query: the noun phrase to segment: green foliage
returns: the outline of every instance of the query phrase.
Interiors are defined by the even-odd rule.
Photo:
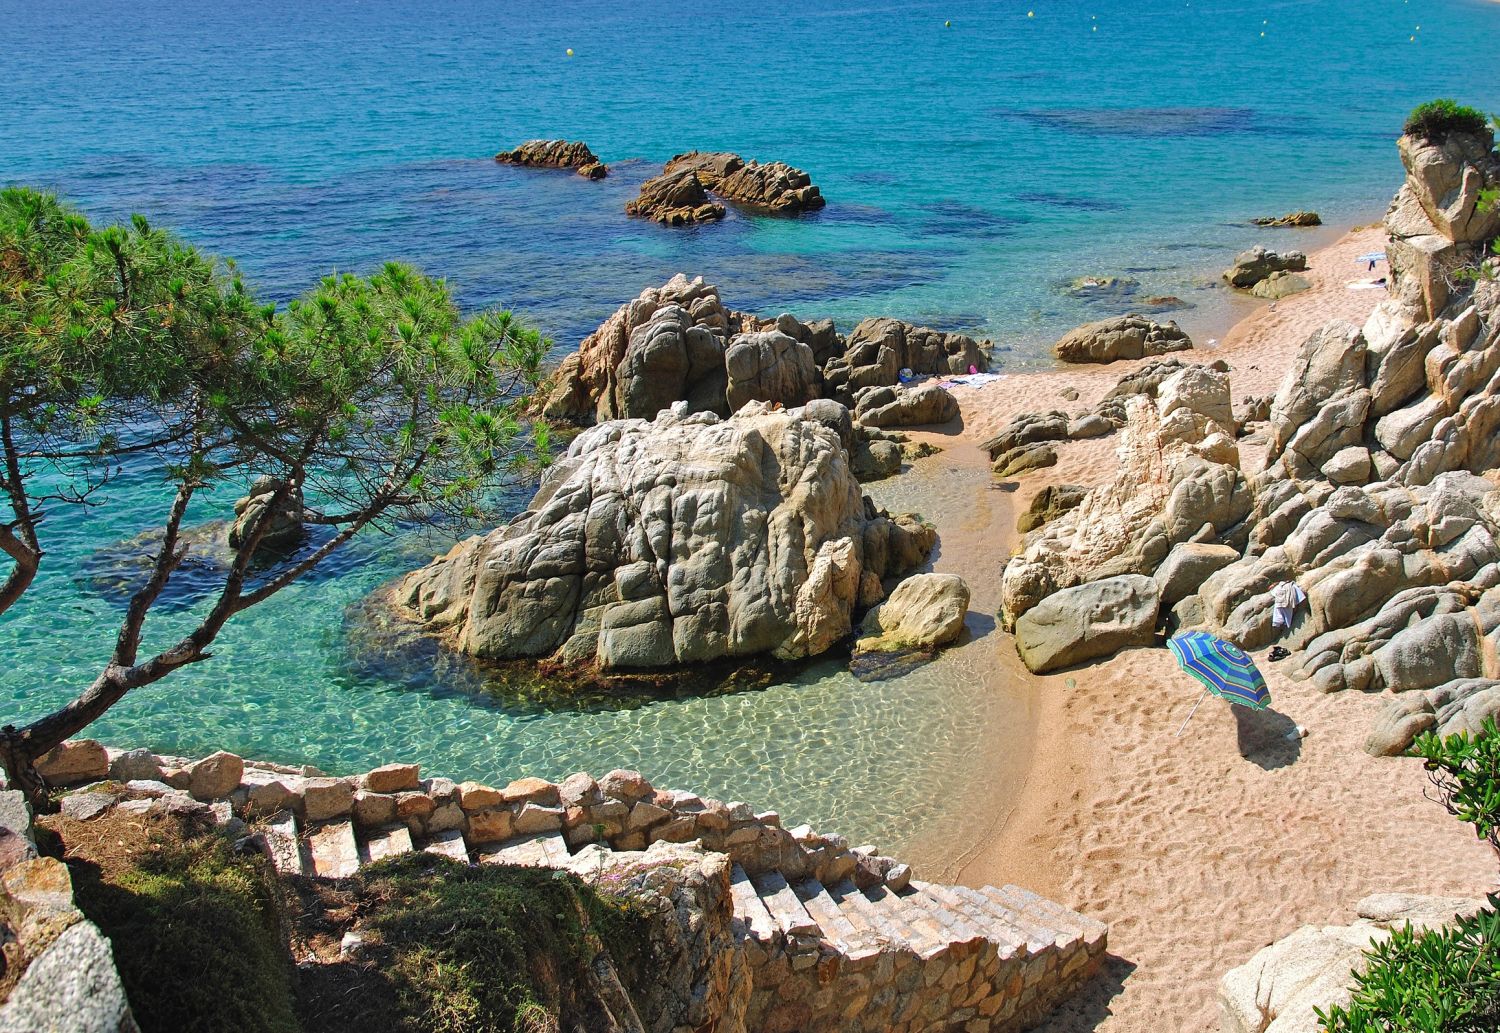
[[[1488,127],[1489,119],[1477,109],[1459,104],[1451,99],[1438,99],[1420,105],[1411,112],[1403,126],[1404,134],[1420,137],[1430,142],[1441,143],[1451,132],[1481,133]]]
[[[601,896],[572,876],[546,869],[464,865],[431,856],[409,855],[363,869],[356,877],[361,912],[381,974],[393,984],[400,1014],[390,1017],[391,1028],[423,1033],[507,1033],[556,1028],[564,1012],[579,1018],[589,1002],[574,997],[585,988],[587,968],[601,949],[611,950],[622,968],[643,963],[646,917],[618,902]]]
[[[1408,926],[1395,930],[1389,939],[1371,947],[1367,972],[1355,976],[1354,994],[1348,1007],[1334,1006],[1317,1014],[1326,1033],[1490,1033],[1500,1027],[1500,913],[1500,897],[1490,896],[1490,907],[1445,929],[1416,933]]]
[[[1493,715],[1485,719],[1479,735],[1473,737],[1465,733],[1442,737],[1430,731],[1419,736],[1410,749],[1410,754],[1422,759],[1429,778],[1437,792],[1437,799],[1455,816],[1473,826],[1477,835],[1500,850],[1500,730]]]
[[[298,1033],[301,1027],[295,1016],[291,965],[282,938],[277,890],[262,858],[237,855],[226,837],[214,832],[181,836],[166,822],[148,825],[145,843],[127,843],[130,856],[120,857],[118,831],[101,823],[97,857],[89,858],[92,848],[81,851],[93,863],[72,864],[78,906],[115,944],[114,956],[132,1009],[144,1032],[217,1033],[226,1029],[251,1033]],[[79,826],[78,840],[89,840],[95,825]]]

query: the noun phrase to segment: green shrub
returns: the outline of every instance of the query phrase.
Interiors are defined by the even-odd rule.
[[[1437,792],[1437,800],[1451,813],[1474,827],[1478,836],[1487,840],[1500,852],[1500,731],[1493,716],[1485,719],[1479,736],[1463,734],[1441,737],[1431,732],[1419,736],[1410,749],[1410,754],[1422,758],[1429,778]]]
[[[1431,142],[1442,143],[1450,132],[1481,133],[1488,127],[1489,121],[1483,113],[1471,107],[1461,105],[1450,99],[1438,99],[1420,105],[1411,112],[1404,125],[1404,134],[1420,137]]]
[[[262,858],[237,855],[222,833],[185,829],[171,818],[135,823],[116,812],[88,823],[61,823],[56,829],[67,846],[78,906],[113,943],[116,962],[131,1008],[144,1033],[300,1033],[302,1027],[295,1016],[291,961],[282,934],[278,892]]]
[[[363,870],[353,879],[364,931],[374,934],[369,948],[398,1005],[392,1028],[415,1033],[530,1033],[564,1027],[587,1012],[592,1002],[584,997],[588,967],[601,949],[609,950],[622,976],[652,977],[646,954],[646,917],[623,904],[601,896],[572,876],[549,869],[462,865],[426,853],[399,857]]]
[[[1414,933],[1409,926],[1396,930],[1388,940],[1371,947],[1367,972],[1355,976],[1355,988],[1349,1008],[1334,1006],[1327,1012],[1316,1009],[1322,1028],[1329,1033],[1489,1033],[1500,1028],[1500,915],[1496,911],[1500,897],[1489,896],[1490,907],[1446,929]]]

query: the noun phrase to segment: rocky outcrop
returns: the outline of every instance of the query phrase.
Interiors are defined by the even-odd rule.
[[[830,361],[823,369],[828,395],[852,405],[854,394],[862,388],[897,385],[901,369],[907,369],[916,374],[952,375],[989,370],[988,359],[980,343],[966,335],[937,331],[890,318],[875,318],[862,321],[849,336],[844,354]]]
[[[863,389],[856,395],[855,420],[866,427],[908,427],[946,424],[958,418],[959,406],[952,394],[934,382],[913,387],[902,385],[867,388]]]
[[[1297,251],[1277,253],[1258,245],[1236,256],[1233,265],[1222,273],[1223,280],[1232,287],[1248,289],[1277,272],[1299,272],[1307,270],[1307,259],[1304,253]]]
[[[603,179],[609,170],[594,154],[585,143],[560,140],[530,140],[509,151],[502,151],[495,156],[495,162],[526,167],[570,169],[591,180]]]
[[[1078,485],[1062,484],[1046,486],[1033,497],[1026,511],[1017,520],[1017,531],[1023,535],[1080,506],[1087,493],[1087,489]]]
[[[1079,326],[1062,337],[1053,346],[1054,355],[1064,363],[1107,363],[1122,359],[1135,359],[1191,349],[1191,339],[1173,322],[1159,324],[1140,315],[1129,314]]]
[[[737,334],[722,357],[727,374],[726,397],[728,412],[735,412],[751,401],[771,402],[790,407],[800,406],[821,394],[821,377],[811,347],[778,330]]]
[[[776,214],[792,214],[823,208],[826,202],[808,174],[781,162],[773,162],[763,165],[754,160],[746,161],[734,154],[725,152],[689,152],[672,157],[664,169],[668,175],[691,171],[708,190],[739,205]]]
[[[1155,400],[1144,394],[1129,396],[1124,403],[1128,415],[1119,446],[1120,467],[1113,481],[1090,491],[1077,506],[1028,535],[1022,551],[1008,562],[1002,581],[1002,622],[1015,629],[1024,614],[1056,593],[1107,578],[1152,575],[1176,546],[1189,541],[1234,545],[1254,501],[1240,470],[1229,408],[1229,377],[1207,367],[1186,365],[1159,383]],[[1055,635],[1086,630],[1076,625],[1061,625]],[[1159,591],[1153,581],[1152,606]]]
[[[1420,734],[1431,731],[1445,738],[1455,734],[1480,735],[1486,718],[1500,718],[1500,680],[1492,678],[1464,677],[1447,682],[1427,691],[1402,693],[1391,700],[1373,724],[1365,744],[1366,752],[1376,756],[1394,756],[1403,754]]]
[[[746,333],[771,330],[776,330],[808,346],[812,351],[815,363],[820,367],[843,352],[845,345],[844,339],[838,334],[832,320],[824,319],[805,323],[789,313],[783,313],[773,318],[762,318],[749,313],[731,312],[730,317],[732,331]]]
[[[1277,217],[1258,217],[1251,220],[1254,225],[1271,228],[1300,227],[1314,227],[1322,225],[1321,217],[1314,211],[1301,210]]]
[[[726,421],[679,403],[653,420],[618,420],[583,433],[545,474],[531,507],[508,526],[460,543],[446,556],[402,580],[395,597],[412,615],[466,653],[485,658],[547,657],[606,670],[649,669],[764,653],[786,659],[818,655],[850,632],[855,610],[881,598],[881,580],[903,576],[924,561],[936,537],[930,524],[876,512],[861,496],[838,433],[802,409],[778,411],[754,401]]]
[[[652,220],[670,226],[692,225],[720,220],[725,216],[724,206],[709,199],[698,176],[689,170],[672,173],[665,173],[647,180],[641,187],[637,197],[628,202],[625,209],[628,215]]]
[[[1353,972],[1363,972],[1368,962],[1365,951],[1390,937],[1391,930],[1410,924],[1415,930],[1430,929],[1450,924],[1458,914],[1470,915],[1484,905],[1484,901],[1399,894],[1375,894],[1360,901],[1355,908],[1359,920],[1348,926],[1305,926],[1261,950],[1245,964],[1226,973],[1219,986],[1221,1033],[1317,1033],[1322,1027],[1313,1010],[1350,1005]]]

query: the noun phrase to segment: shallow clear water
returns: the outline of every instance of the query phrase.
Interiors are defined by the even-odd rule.
[[[1248,217],[1312,206],[1334,224],[1377,218],[1401,174],[1391,141],[1406,110],[1437,94],[1500,108],[1500,5],[1473,0],[1147,0],[1118,6],[1071,0],[988,3],[682,5],[455,1],[420,8],[391,2],[194,4],[0,0],[0,180],[55,186],[102,220],[139,210],[236,259],[269,297],[288,298],[324,272],[404,257],[448,278],[467,305],[514,305],[568,348],[625,298],[679,270],[706,275],[738,309],[835,317],[843,328],[876,313],[980,332],[1014,348],[1004,361],[1024,365],[1061,329],[1139,302],[1070,299],[1058,285],[1080,274],[1124,274],[1196,306],[1175,314],[1190,326],[1212,326],[1225,303],[1211,277],[1233,251],[1257,241],[1295,245],[1309,236],[1248,229]],[[894,846],[949,819],[939,801],[994,749],[993,729],[1025,718],[975,648],[895,682],[862,686],[829,661],[770,688],[617,707],[555,709],[479,696],[462,664],[399,668],[369,664],[345,610],[443,545],[400,535],[362,543],[325,574],[236,619],[208,662],[124,701],[96,730],[105,739],[191,753],[221,747],[344,771],[403,757],[459,779],[637,766],[657,781],[778,808],[787,816]],[[46,572],[24,604],[0,620],[0,721],[14,721],[57,703],[96,673],[120,614],[117,595],[101,589],[98,550],[158,523],[168,502],[155,485],[127,476],[102,508],[52,521]],[[831,202],[825,212],[792,221],[732,215],[724,224],[677,231],[626,219],[622,205],[665,157],[688,147],[726,148],[807,168]],[[487,155],[534,135],[584,138],[613,168],[607,181],[497,167]],[[151,618],[161,640],[192,615],[190,596]],[[884,491],[963,511],[963,499],[923,495],[921,485]],[[200,504],[195,519],[222,517],[229,498]]]

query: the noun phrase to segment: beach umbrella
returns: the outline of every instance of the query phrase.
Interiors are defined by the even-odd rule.
[[[1203,700],[1209,692],[1233,704],[1258,709],[1265,709],[1271,700],[1263,677],[1245,652],[1230,643],[1201,631],[1191,631],[1174,636],[1167,644],[1183,669],[1204,685],[1204,690],[1177,733],[1179,737]]]
[[[1372,262],[1385,261],[1387,256],[1384,251],[1367,253],[1358,257],[1354,260],[1359,263],[1367,263]]]

